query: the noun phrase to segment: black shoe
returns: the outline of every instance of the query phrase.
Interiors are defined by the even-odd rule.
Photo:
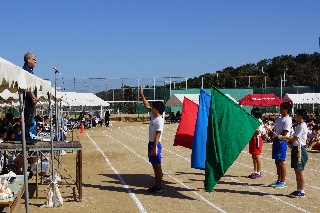
[[[158,187],[154,185],[154,186],[146,190],[150,193],[158,193],[163,192],[163,188],[162,187]]]

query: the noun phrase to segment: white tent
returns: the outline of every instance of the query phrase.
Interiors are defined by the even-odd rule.
[[[0,88],[0,92],[1,92],[6,89],[10,89],[10,92],[15,92],[19,89],[30,91],[34,90],[36,86],[39,90],[49,92],[51,87],[51,83],[50,82],[37,77],[34,75],[27,72],[20,67],[19,67],[4,59],[0,57],[0,77],[2,81]]]
[[[184,98],[185,97],[189,99],[194,102],[194,103],[199,104],[199,94],[175,94],[170,97],[170,98],[166,103],[165,105],[168,106],[183,106],[183,102]],[[227,94],[224,94],[236,103],[238,103],[231,95]]]
[[[189,99],[197,104],[199,104],[199,94],[174,94],[174,96],[173,94],[167,102],[166,102],[165,106],[183,106],[183,102],[184,98],[185,97]]]
[[[85,93],[67,92],[57,92],[57,98],[63,102],[60,103],[64,106],[109,106],[109,103],[103,100],[92,93]]]
[[[283,100],[292,102],[294,104],[320,104],[320,93],[306,93],[302,94],[286,94],[283,99]]]

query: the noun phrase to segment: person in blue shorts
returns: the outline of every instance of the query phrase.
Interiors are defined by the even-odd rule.
[[[149,162],[151,163],[154,171],[155,177],[155,185],[147,190],[147,191],[151,193],[156,193],[164,191],[161,185],[162,183],[163,172],[162,174],[161,162],[162,158],[161,153],[162,148],[161,141],[163,131],[164,127],[164,114],[165,106],[162,101],[155,101],[152,105],[152,109],[150,106],[143,93],[143,89],[140,85],[140,92],[143,103],[145,107],[150,114],[149,136],[148,151]]]
[[[306,125],[305,121],[307,118],[307,114],[305,110],[306,109],[297,109],[295,113],[295,120],[299,123],[296,127],[295,132],[294,130],[293,136],[289,137],[280,135],[277,137],[280,139],[286,139],[294,142],[291,144],[290,142],[289,147],[293,149],[291,149],[291,168],[293,168],[295,172],[297,185],[297,190],[288,195],[291,197],[305,197],[305,192],[304,190],[306,182],[306,179],[303,172],[308,159],[308,154],[306,148],[306,144],[308,132],[307,123]]]
[[[276,164],[278,179],[269,185],[275,188],[284,188],[287,186],[285,182],[286,174],[286,168],[285,163],[287,150],[288,146],[285,140],[280,139],[279,140],[278,135],[286,136],[290,136],[290,132],[292,125],[292,118],[288,116],[291,111],[292,107],[290,103],[288,102],[283,102],[280,106],[280,111],[281,117],[276,119],[275,121],[274,128],[274,132],[277,134],[273,134],[272,143],[273,141],[272,148],[272,159],[274,159]]]

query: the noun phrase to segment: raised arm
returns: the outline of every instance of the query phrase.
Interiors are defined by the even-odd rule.
[[[151,112],[151,108],[143,93],[143,89],[141,85],[140,88],[140,94],[144,105],[148,112]]]

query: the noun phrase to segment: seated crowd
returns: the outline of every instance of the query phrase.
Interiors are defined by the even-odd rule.
[[[320,120],[314,119],[310,119],[305,123],[307,123],[308,129],[308,136],[306,144],[307,144],[307,150],[319,150],[320,152]],[[263,140],[267,142],[271,142],[272,135],[273,135],[272,131],[274,127],[274,123],[275,119],[269,118],[265,118],[263,121],[265,128],[266,132],[262,135]],[[290,133],[291,137],[292,136],[298,123],[298,122],[293,119],[292,122],[292,127]]]

